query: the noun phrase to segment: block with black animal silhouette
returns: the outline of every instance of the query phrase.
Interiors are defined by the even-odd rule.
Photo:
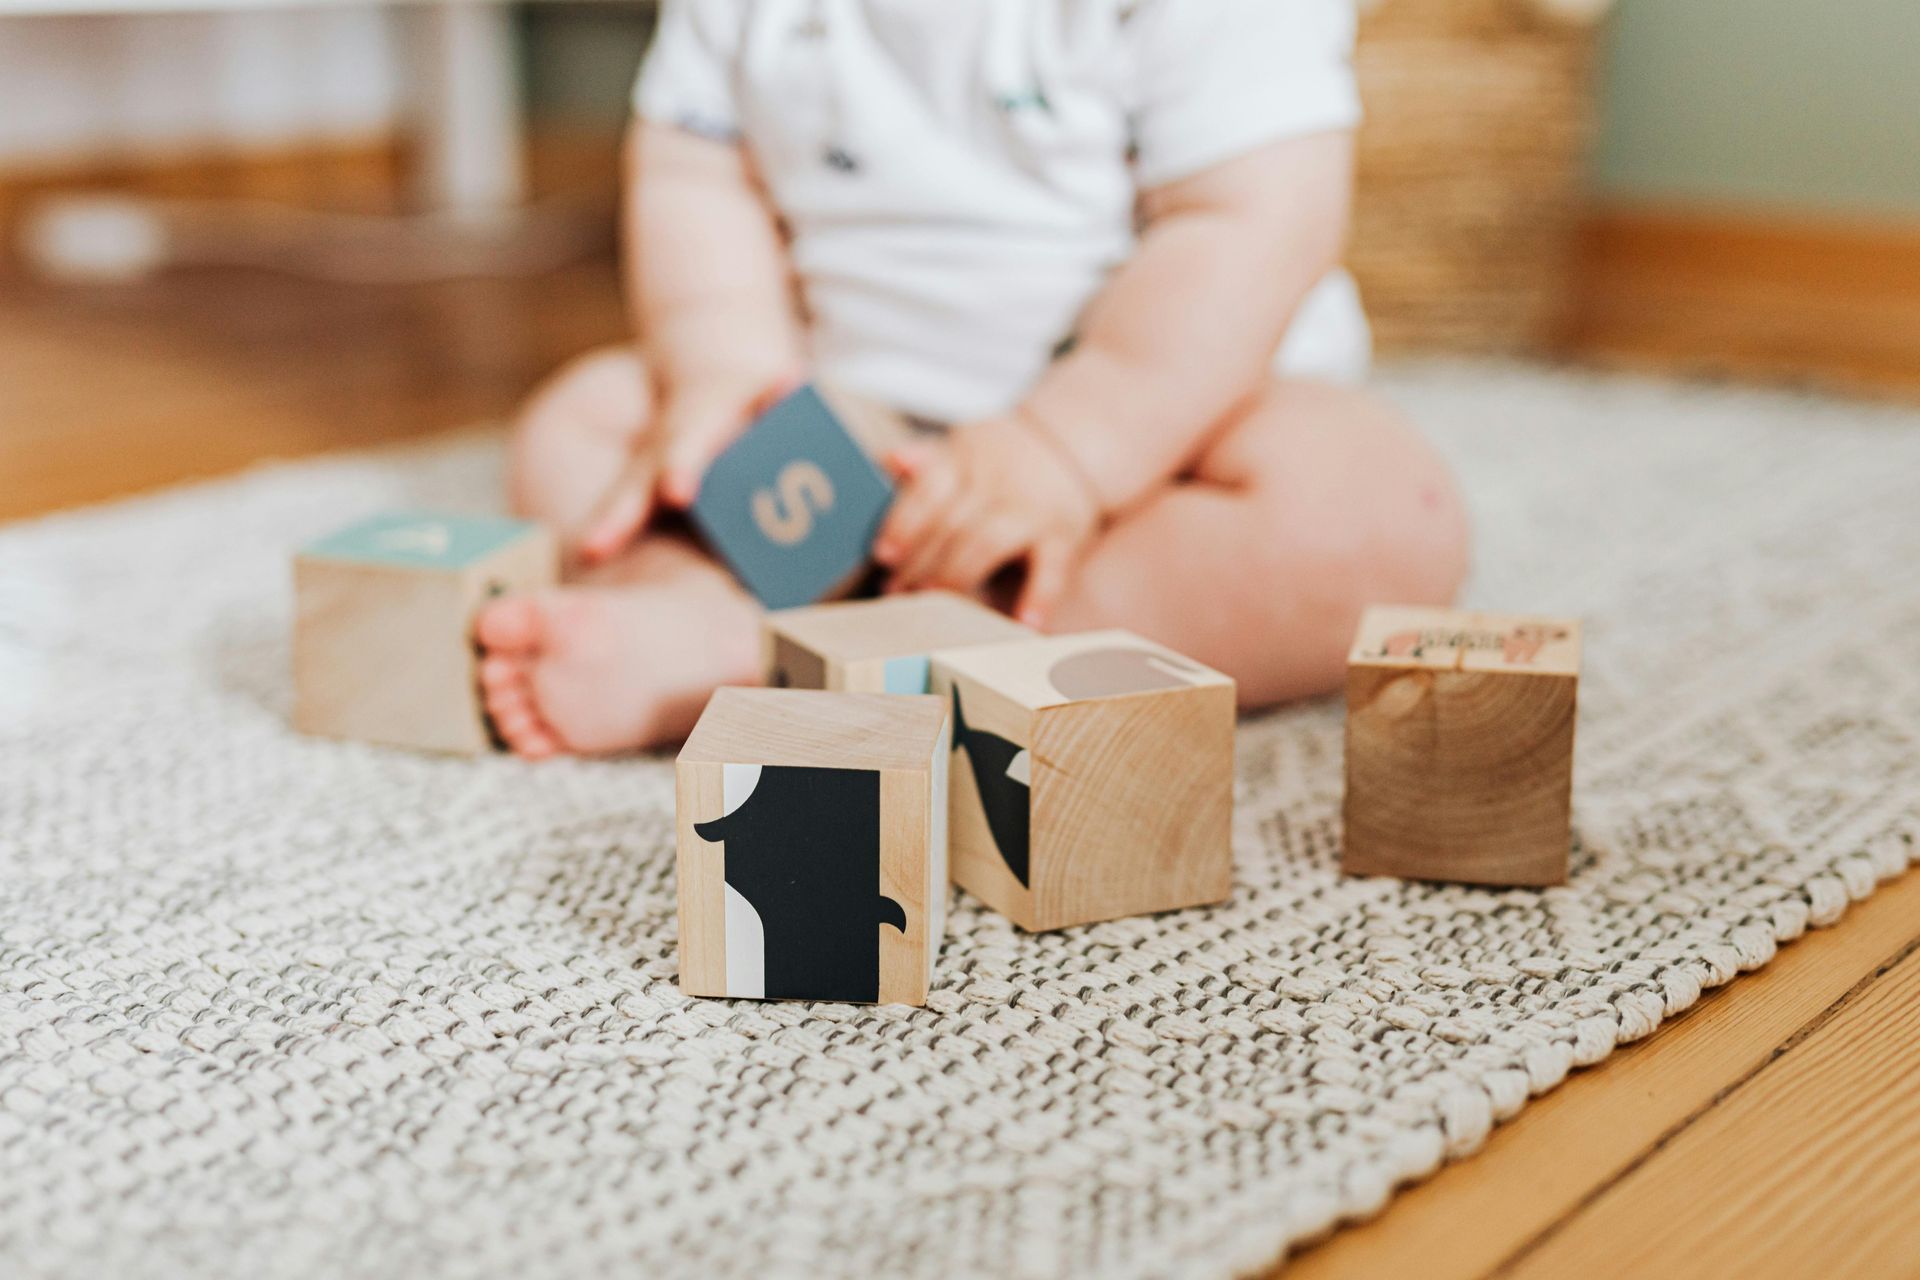
[[[676,809],[681,989],[695,996],[924,1004],[944,931],[948,870],[947,845],[948,717],[945,703],[931,697],[801,690],[722,688],[714,694],[676,762]]]
[[[1563,883],[1568,875],[1575,724],[1581,653],[1581,626],[1578,620],[1385,605],[1366,611],[1348,660],[1344,820],[1342,867],[1347,873],[1499,885],[1539,886]]]
[[[1235,685],[1229,677],[1126,631],[1104,631],[1028,639],[935,652],[932,659],[932,690],[949,704],[953,720],[952,861],[955,881],[1029,931],[1051,929],[1220,901],[1230,894]]]
[[[866,400],[811,384],[795,391],[763,413],[711,464],[689,514],[711,549],[768,609],[795,607],[848,594],[867,577],[872,543],[892,500],[893,485],[876,459],[914,433],[906,420]]]
[[[764,680],[769,686],[923,695],[929,688],[929,655],[936,650],[1033,637],[1035,631],[974,600],[945,591],[930,591],[865,600],[837,602],[769,613],[763,627]]]
[[[303,547],[295,558],[294,725],[302,732],[424,750],[479,754],[494,745],[477,691],[476,657],[470,633],[475,614],[493,596],[551,585],[558,575],[558,551],[551,533],[536,524],[509,518],[405,510],[366,519]]]

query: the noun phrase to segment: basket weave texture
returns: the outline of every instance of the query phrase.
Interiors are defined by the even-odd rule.
[[[1350,264],[1361,284],[1382,351],[1534,352],[1553,346],[1565,323],[1592,136],[1594,68],[1601,41],[1594,15],[1567,16],[1546,0],[1381,0],[1363,13],[1356,63],[1368,115],[1359,146],[1359,191]]]

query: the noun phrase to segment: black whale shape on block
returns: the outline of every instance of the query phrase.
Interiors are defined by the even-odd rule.
[[[879,947],[875,924],[886,923],[903,932],[907,923],[900,903],[880,893],[880,774],[874,770],[765,766],[750,797],[725,817],[694,825],[702,839],[725,843],[725,879],[757,912],[763,929],[764,993],[766,997],[875,1002],[879,993]]]
[[[991,835],[1006,865],[1023,887],[1029,887],[1031,786],[1008,775],[1009,767],[1024,748],[994,733],[969,727],[965,717],[957,682],[952,691],[954,714],[954,748],[965,749]]]

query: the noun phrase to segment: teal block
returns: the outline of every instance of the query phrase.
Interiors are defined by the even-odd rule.
[[[300,552],[308,557],[422,569],[457,570],[479,561],[537,529],[536,524],[506,517],[462,515],[422,511],[405,511],[382,514],[360,522],[311,543]]]
[[[930,664],[927,655],[897,657],[887,660],[883,669],[884,692],[891,694],[924,694],[929,692],[930,674]]]
[[[690,516],[709,544],[748,589],[770,610],[816,603],[860,572],[893,498],[891,482],[812,387],[803,387],[770,409],[716,460],[704,477]]]

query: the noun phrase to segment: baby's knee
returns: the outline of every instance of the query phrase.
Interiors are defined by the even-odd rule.
[[[509,500],[516,514],[553,523],[566,535],[578,532],[630,455],[636,435],[644,429],[650,411],[647,384],[638,356],[626,348],[606,348],[576,359],[545,381],[528,399],[515,421],[509,455]]]
[[[1292,582],[1295,607],[1305,605],[1333,630],[1345,628],[1370,603],[1449,603],[1461,585],[1468,568],[1469,540],[1465,508],[1449,468],[1407,417],[1388,400],[1361,389],[1303,384],[1280,384],[1250,426],[1244,455],[1250,469],[1244,487],[1256,508],[1260,547],[1249,549],[1255,565]]]
[[[1411,420],[1388,405],[1390,437],[1385,443],[1396,463],[1378,514],[1377,536],[1383,545],[1377,567],[1380,596],[1411,604],[1451,605],[1466,580],[1471,561],[1471,526],[1466,502],[1451,467]]]
[[[1419,490],[1417,525],[1412,537],[1408,569],[1411,578],[1406,596],[1409,603],[1451,605],[1465,584],[1471,566],[1472,548],[1471,525],[1464,499],[1450,470],[1440,465]]]
[[[581,440],[627,442],[644,427],[651,406],[648,380],[639,356],[630,348],[610,345],[574,359],[539,385],[523,405],[514,425],[517,450],[563,448]]]

